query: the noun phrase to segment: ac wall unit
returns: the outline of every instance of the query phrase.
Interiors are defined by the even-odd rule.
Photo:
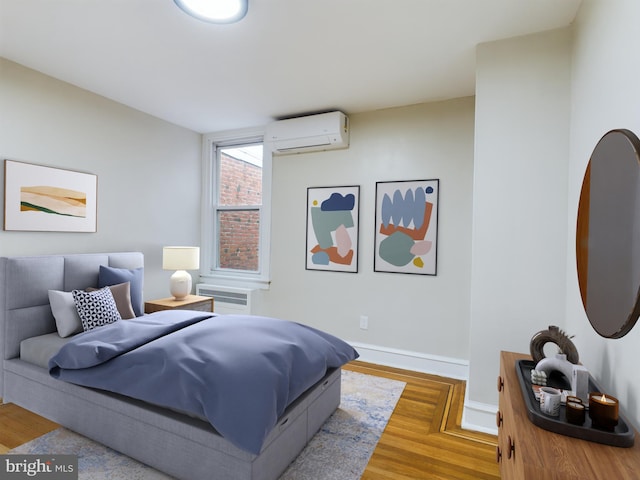
[[[345,114],[339,111],[312,115],[277,121],[267,125],[264,139],[266,144],[270,144],[272,152],[276,154],[289,154],[345,148],[349,148],[349,119]]]
[[[249,289],[205,284],[196,284],[196,294],[202,296],[214,297],[214,312],[221,314],[252,314],[252,305],[251,298],[253,290]]]

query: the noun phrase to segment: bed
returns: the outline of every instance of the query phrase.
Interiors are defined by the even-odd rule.
[[[313,385],[298,388],[304,393],[296,393],[277,416],[257,444],[246,446],[228,433],[224,436],[214,429],[208,417],[208,412],[193,412],[145,398],[139,399],[94,386],[92,378],[100,375],[90,373],[81,380],[73,378],[66,382],[53,376],[65,376],[54,372],[59,366],[48,362],[84,336],[115,330],[126,323],[126,328],[151,320],[166,325],[175,323],[173,319],[150,315],[138,318],[143,309],[142,286],[144,256],[138,252],[60,255],[0,258],[0,359],[2,363],[0,394],[4,402],[12,402],[177,478],[190,480],[205,479],[264,480],[277,479],[339,405],[341,364],[358,356],[355,350],[341,352],[338,360],[327,362],[323,372],[305,380]],[[65,292],[104,287],[106,273],[132,274],[129,292],[133,314],[126,320],[77,335],[72,333],[60,338],[61,327],[58,314],[54,317],[48,291]],[[188,332],[190,328],[203,328],[219,324],[222,318],[197,312],[198,319],[187,318],[182,311],[182,318],[189,326],[175,330]],[[129,330],[120,333],[120,340],[128,338]],[[116,359],[130,355],[117,352]],[[80,354],[73,350],[70,359]],[[201,336],[198,331],[189,338]],[[106,285],[115,285],[115,279]]]

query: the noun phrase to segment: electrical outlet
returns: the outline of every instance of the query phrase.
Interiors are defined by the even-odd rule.
[[[368,328],[368,316],[362,315],[360,317],[360,329],[367,330]]]

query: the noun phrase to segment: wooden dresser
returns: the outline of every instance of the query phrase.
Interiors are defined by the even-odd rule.
[[[636,480],[640,479],[640,438],[636,431],[634,447],[628,448],[615,447],[587,441],[550,432],[534,425],[529,419],[517,376],[515,365],[518,359],[531,359],[531,356],[510,352],[501,352],[500,363],[500,374],[498,378],[499,408],[496,417],[499,432],[498,436],[497,459],[500,465],[501,479],[506,480],[522,479],[541,480],[593,480],[597,479]]]

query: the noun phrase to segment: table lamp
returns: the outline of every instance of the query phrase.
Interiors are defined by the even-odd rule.
[[[176,300],[182,299],[191,293],[192,283],[192,279],[190,274],[185,270],[194,270],[199,269],[199,247],[175,246],[163,247],[163,270],[175,270],[170,279],[170,292]]]

